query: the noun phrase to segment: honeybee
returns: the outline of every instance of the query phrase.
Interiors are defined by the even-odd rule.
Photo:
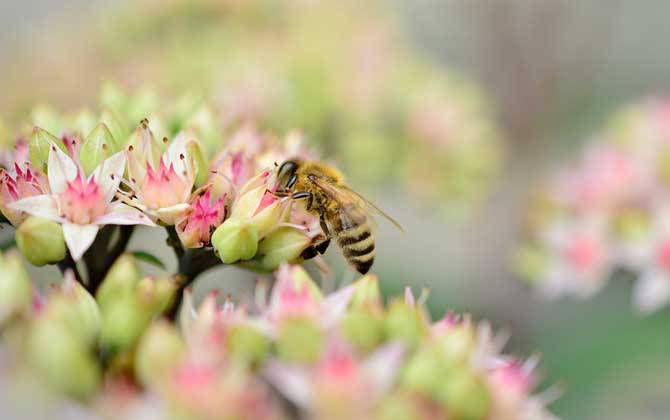
[[[362,274],[367,273],[374,262],[375,252],[375,245],[372,227],[372,213],[382,216],[402,231],[401,226],[392,218],[369,201],[344,184],[344,178],[340,171],[331,166],[321,162],[307,161],[300,158],[292,158],[278,166],[276,195],[287,196],[295,200],[305,200],[306,210],[319,216],[321,228],[325,236],[324,240],[307,249],[302,256],[307,259],[324,253],[334,237],[348,263]]]

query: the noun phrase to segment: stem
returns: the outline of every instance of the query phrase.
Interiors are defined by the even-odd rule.
[[[91,292],[90,288],[83,281],[79,272],[77,268],[76,263],[73,259],[69,251],[67,251],[64,259],[57,263],[57,265],[62,275],[64,275],[70,269],[73,273],[75,278],[87,291]]]
[[[164,315],[169,319],[174,321],[183,299],[183,293],[186,288],[190,286],[199,275],[210,269],[222,264],[221,260],[216,256],[212,248],[202,248],[200,249],[189,249],[184,252],[182,248],[181,258],[179,258],[178,271],[175,276],[181,279],[177,289],[173,300],[166,310]]]

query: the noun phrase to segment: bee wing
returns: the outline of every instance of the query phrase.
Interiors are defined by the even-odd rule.
[[[332,199],[344,205],[352,202],[357,203],[360,208],[370,215],[375,214],[385,218],[402,232],[404,232],[404,230],[400,224],[385,212],[364,197],[359,194],[349,187],[342,185],[337,185],[317,179],[313,181],[319,187]]]

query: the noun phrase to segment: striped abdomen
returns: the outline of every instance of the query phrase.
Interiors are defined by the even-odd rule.
[[[337,222],[333,224],[332,229],[337,242],[347,260],[359,273],[364,274],[368,272],[374,261],[375,251],[374,237],[369,223],[365,215],[352,215],[349,211],[339,215]]]

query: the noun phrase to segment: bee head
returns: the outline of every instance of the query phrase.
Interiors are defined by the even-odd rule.
[[[296,172],[300,163],[295,160],[287,160],[280,165],[277,174],[278,187],[278,191],[290,191],[294,186],[297,180]]]

